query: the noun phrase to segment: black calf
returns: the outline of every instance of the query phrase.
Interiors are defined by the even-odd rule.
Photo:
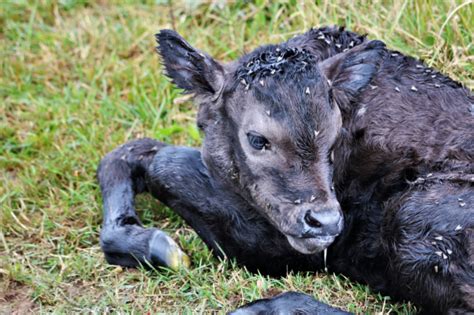
[[[175,32],[165,30],[158,34],[160,52],[168,74],[179,87],[194,95],[199,106],[198,125],[205,135],[202,151],[165,145],[149,139],[135,140],[109,153],[101,163],[98,174],[104,201],[104,224],[101,236],[101,245],[109,262],[129,266],[145,263],[175,267],[187,263],[187,259],[175,243],[160,230],[143,228],[133,208],[134,194],[148,191],[183,217],[218,255],[224,254],[253,270],[278,275],[288,270],[320,270],[323,266],[322,252],[326,249],[328,269],[369,285],[373,289],[402,300],[410,300],[430,314],[474,311],[474,117],[472,113],[474,98],[469,90],[419,61],[388,49],[379,41],[368,41],[362,36],[335,27],[315,29],[281,44],[261,47],[230,64],[222,64],[191,46]],[[269,308],[292,305],[296,310],[303,301],[289,295],[268,303],[254,304]]]

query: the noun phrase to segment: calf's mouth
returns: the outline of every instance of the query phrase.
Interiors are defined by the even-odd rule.
[[[322,207],[317,207],[309,208],[304,205],[298,209],[293,209],[293,215],[287,217],[283,226],[279,229],[285,236],[292,247],[299,252],[305,254],[312,254],[321,252],[330,246],[335,240],[338,235],[342,232],[344,224],[343,215],[338,202],[331,202],[329,207],[327,204]],[[297,222],[289,222],[295,219]]]
[[[299,252],[305,254],[313,254],[321,252],[330,246],[334,241],[337,235],[333,236],[322,236],[310,238],[302,238],[286,235],[287,240],[292,247]]]

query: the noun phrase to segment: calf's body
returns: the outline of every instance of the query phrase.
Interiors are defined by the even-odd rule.
[[[320,270],[325,267],[322,251],[327,250],[326,267],[331,271],[344,274],[394,298],[412,301],[428,313],[466,312],[474,310],[474,139],[473,96],[467,89],[414,59],[386,49],[381,42],[367,42],[362,36],[337,28],[314,29],[281,45],[262,47],[233,63],[222,65],[193,48],[172,31],[163,31],[159,34],[160,48],[168,74],[178,86],[195,94],[199,105],[198,124],[206,135],[202,150],[169,146],[150,139],[135,140],[112,151],[101,161],[98,174],[104,201],[104,223],[101,234],[101,245],[109,262],[126,266],[148,263],[174,267],[188,262],[185,255],[161,230],[143,228],[133,208],[134,194],[149,192],[181,215],[217,255],[226,255],[252,270],[275,275],[291,270]],[[249,311],[294,304],[294,309],[312,310],[312,304],[296,295],[289,294],[270,301],[257,302],[244,310]]]

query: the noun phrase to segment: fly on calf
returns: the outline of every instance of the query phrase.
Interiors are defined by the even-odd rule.
[[[282,274],[288,270],[319,270],[325,268],[369,285],[372,289],[402,300],[411,300],[429,314],[474,311],[474,134],[473,95],[468,89],[417,60],[386,48],[381,41],[369,41],[364,37],[337,27],[327,27],[312,30],[281,44],[263,46],[233,62],[223,64],[191,46],[175,32],[163,29],[157,36],[161,55],[167,74],[180,89],[193,94],[198,107],[198,125],[205,135],[201,149],[169,146],[150,139],[139,139],[126,144],[109,153],[101,162],[98,172],[104,203],[104,221],[101,233],[101,246],[109,263],[127,266],[146,264],[176,267],[189,264],[188,258],[171,239],[159,229],[142,227],[133,207],[134,195],[147,191],[173,209],[191,225],[216,255],[225,255],[250,269],[273,275]],[[279,306],[317,310],[322,305],[295,294],[287,294],[272,300],[256,302],[246,307],[245,311],[270,310]]]

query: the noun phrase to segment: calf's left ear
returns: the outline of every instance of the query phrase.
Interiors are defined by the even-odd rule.
[[[360,90],[367,86],[375,74],[383,55],[385,45],[383,42],[374,40],[357,46],[354,48],[343,53],[338,54],[321,62],[319,67],[326,78],[331,81],[332,87],[338,95],[341,93],[346,97],[350,98],[356,96]]]
[[[166,73],[178,87],[183,89],[188,93],[192,93],[203,96],[211,96],[219,92],[223,85],[224,79],[224,71],[223,66],[206,54],[194,48],[188,43],[176,32],[172,30],[162,30],[155,36],[158,43],[157,51],[162,57]]]

